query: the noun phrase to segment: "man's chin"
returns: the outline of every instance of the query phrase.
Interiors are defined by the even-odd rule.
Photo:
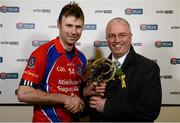
[[[76,42],[77,41],[69,41],[68,44],[70,46],[74,45]]]

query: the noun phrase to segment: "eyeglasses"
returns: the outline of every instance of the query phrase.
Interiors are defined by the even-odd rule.
[[[118,35],[114,34],[109,34],[107,37],[107,39],[111,40],[115,40],[118,36],[119,39],[123,39],[129,36],[131,34],[129,33],[119,33]]]

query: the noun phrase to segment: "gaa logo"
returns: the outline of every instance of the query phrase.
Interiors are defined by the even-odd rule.
[[[180,64],[180,58],[171,58],[170,60],[171,64],[176,65],[176,64]]]
[[[140,30],[144,31],[147,30],[158,30],[158,25],[156,24],[141,24],[140,26]]]
[[[173,42],[171,41],[156,41],[155,43],[155,47],[159,48],[162,47],[173,47]]]
[[[161,41],[156,41],[155,43],[155,47],[159,47],[157,48],[161,47]]]
[[[0,73],[0,78],[3,79],[17,79],[18,77],[18,73],[7,73],[4,72]]]
[[[20,30],[23,29],[35,29],[35,24],[33,23],[25,23],[19,22],[16,24],[16,28]]]
[[[6,73],[2,72],[1,74],[0,72],[0,78],[2,79],[6,79]]]
[[[108,45],[107,46],[107,41],[100,41],[98,40],[94,42],[94,47],[107,47]]]
[[[134,9],[129,8],[125,9],[125,14],[129,15],[134,14],[135,14],[138,15],[136,14],[142,15],[143,13],[143,9]]]
[[[0,9],[2,13],[6,13],[7,11],[7,7],[5,6],[1,6]]]
[[[12,7],[8,6],[10,7],[5,6],[1,6],[0,9],[1,12],[4,13],[10,12],[13,13],[18,13],[19,11],[19,7],[10,6]]]

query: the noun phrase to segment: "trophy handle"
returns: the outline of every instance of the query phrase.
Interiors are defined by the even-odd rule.
[[[88,85],[93,82],[97,82],[99,84],[101,82],[108,82],[108,81],[113,79],[114,76],[116,71],[116,67],[114,63],[113,64],[112,60],[105,58],[100,58],[96,60],[90,65],[89,64],[89,68],[88,66],[85,73],[82,77],[83,81],[87,82]]]

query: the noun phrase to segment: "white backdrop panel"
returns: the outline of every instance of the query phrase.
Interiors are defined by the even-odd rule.
[[[106,47],[105,32],[106,23],[112,18],[117,17],[122,17],[128,20],[132,27],[133,39],[133,44],[137,52],[157,62],[161,70],[161,79],[163,95],[162,104],[167,104],[180,105],[180,46],[180,0],[102,0],[75,0],[83,9],[85,16],[85,27],[82,36],[78,42],[77,47],[84,52],[88,59],[92,59],[100,57],[107,57],[111,51]],[[61,9],[64,5],[70,2],[69,0],[1,0],[0,3],[0,104],[15,104],[19,103],[16,98],[15,91],[17,88],[23,71],[27,62],[27,60],[32,51],[36,49],[39,45],[52,39],[58,36],[58,30],[56,26],[58,16]],[[142,24],[146,25],[145,30],[141,30],[140,28]],[[93,44],[97,41],[101,42],[98,47]]]

